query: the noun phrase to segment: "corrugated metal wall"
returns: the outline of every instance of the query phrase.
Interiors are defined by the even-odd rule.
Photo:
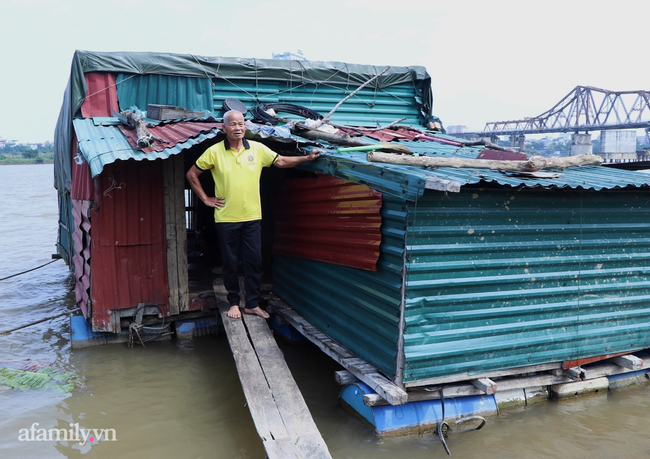
[[[121,110],[127,110],[135,106],[146,112],[148,104],[155,104],[179,106],[191,110],[197,111],[212,110],[212,84],[208,78],[200,78],[151,74],[141,75],[129,75],[119,74],[116,79],[117,87],[117,94]]]
[[[358,85],[354,83],[346,86],[327,83],[307,84],[288,81],[284,83],[261,81],[213,79],[214,87],[214,102],[215,116],[220,117],[223,113],[223,101],[227,98],[238,98],[249,110],[260,103],[290,103],[308,107],[325,116],[335,105],[356,89]],[[404,123],[414,125],[422,125],[422,117],[417,106],[417,89],[412,85],[402,84],[375,91],[372,87],[364,88],[340,106],[331,117],[332,121],[339,124],[373,126],[377,123],[384,125],[405,117]],[[301,119],[287,113],[279,113],[279,115],[291,119]]]
[[[375,271],[380,249],[381,235],[379,230],[382,222],[380,212],[382,202],[381,194],[364,185],[356,184],[329,176],[318,175],[315,177],[286,179],[276,194],[276,204],[273,217],[275,228],[275,235],[273,243],[273,253],[305,258]]]
[[[585,191],[482,189],[463,188],[462,192],[445,197],[438,192],[428,192],[409,209],[408,261],[405,344],[405,382],[414,384],[434,378],[457,374],[469,374],[596,356],[650,347],[650,197],[639,191]]]
[[[132,308],[141,303],[152,303],[160,306],[165,316],[169,314],[168,294],[164,200],[162,161],[121,161],[107,166],[100,178],[101,194],[92,211],[92,232],[93,242],[90,261],[92,270],[92,321],[93,331],[112,331],[110,310]]]
[[[363,359],[374,365],[389,377],[394,377],[398,350],[399,326],[406,214],[406,204],[384,195],[382,208],[381,251],[376,272],[321,262],[280,255],[274,256],[273,275],[274,292],[306,318],[312,324]]]
[[[193,110],[214,110],[214,115],[219,119],[223,114],[223,102],[228,98],[237,98],[249,109],[261,103],[290,103],[308,107],[324,115],[334,108],[336,104],[360,86],[352,81],[347,85],[324,82],[305,83],[301,81],[289,81],[283,82],[259,80],[213,78],[211,81],[207,79],[156,75],[120,75],[116,77],[118,101],[122,110],[136,106],[142,110],[147,110],[147,104],[164,104],[180,106]],[[332,121],[340,124],[373,126],[379,123],[384,125],[405,117],[404,123],[414,125],[422,125],[422,115],[417,107],[422,101],[421,91],[412,84],[401,84],[382,89],[375,90],[371,84],[360,91],[340,106],[332,116]],[[300,119],[288,113],[278,113],[287,118]]]

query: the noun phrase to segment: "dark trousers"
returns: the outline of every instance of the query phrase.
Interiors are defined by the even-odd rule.
[[[240,293],[238,277],[238,258],[241,251],[246,293],[245,304],[246,309],[252,309],[258,306],[258,301],[262,272],[261,220],[257,220],[239,223],[215,223],[220,245],[223,264],[223,278],[224,286],[228,293],[227,298],[230,306],[240,305]]]

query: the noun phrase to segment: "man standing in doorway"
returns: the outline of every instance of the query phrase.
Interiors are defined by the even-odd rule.
[[[255,314],[266,319],[270,316],[266,311],[259,307],[258,302],[262,272],[261,225],[261,204],[259,183],[262,169],[274,165],[280,168],[290,168],[302,163],[317,160],[322,149],[313,149],[308,156],[280,156],[261,143],[245,139],[245,122],[242,112],[231,110],[225,113],[223,119],[226,139],[207,149],[189,170],[186,176],[192,189],[204,204],[215,209],[214,215],[223,261],[223,280],[229,306],[228,317],[241,319],[238,274],[238,259],[240,244],[242,251],[246,295],[244,313]],[[208,197],[200,183],[199,176],[210,169],[215,185],[215,197]]]

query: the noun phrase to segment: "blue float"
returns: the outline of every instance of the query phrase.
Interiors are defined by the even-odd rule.
[[[420,434],[434,430],[443,419],[442,401],[440,399],[411,402],[401,405],[384,405],[369,407],[364,404],[363,399],[364,394],[376,394],[369,386],[362,382],[355,382],[344,387],[339,394],[339,399],[345,407],[351,410],[365,420],[375,428],[377,436],[405,435],[411,433]],[[457,422],[469,417],[483,415],[497,415],[497,403],[493,395],[477,395],[444,399],[444,420]]]

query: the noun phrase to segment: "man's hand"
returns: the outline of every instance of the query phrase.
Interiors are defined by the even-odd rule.
[[[221,197],[208,197],[203,201],[206,206],[214,208],[219,209],[223,208],[225,205],[225,198]]]
[[[325,150],[316,148],[311,150],[309,154],[305,156],[284,156],[280,155],[273,164],[277,167],[282,168],[289,168],[305,162],[314,161],[320,157],[320,153],[325,153]]]
[[[325,153],[325,150],[315,148],[317,149],[312,149],[308,156],[307,157],[309,161],[313,161],[319,158],[320,154],[321,153]]]

